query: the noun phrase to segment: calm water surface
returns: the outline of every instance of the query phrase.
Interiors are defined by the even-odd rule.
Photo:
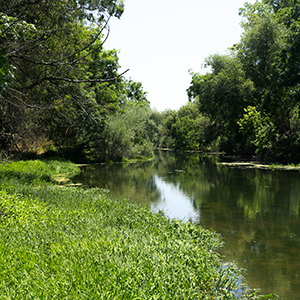
[[[110,189],[115,196],[129,198],[155,211],[162,210],[169,217],[198,223],[205,228],[212,228],[223,236],[225,246],[219,251],[224,257],[224,262],[234,262],[240,267],[246,269],[245,276],[247,283],[253,288],[260,289],[262,294],[275,292],[285,299],[300,299],[300,220],[299,216],[300,204],[300,173],[289,171],[269,171],[250,169],[233,169],[215,164],[213,160],[196,155],[182,156],[171,153],[159,153],[154,161],[127,165],[122,164],[89,166],[84,168],[82,174],[74,180],[91,187],[97,186]]]

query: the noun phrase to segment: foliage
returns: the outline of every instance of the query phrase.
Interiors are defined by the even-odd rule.
[[[256,145],[256,153],[259,153],[261,157],[266,159],[269,157],[274,157],[274,152],[275,148],[274,145],[277,141],[278,137],[276,133],[275,127],[271,120],[267,117],[263,118],[260,112],[257,111],[255,107],[248,106],[245,110],[245,114],[244,114],[243,118],[238,121],[238,126],[239,124],[241,130],[247,138],[247,146],[251,148],[250,144]]]
[[[238,132],[237,120],[242,116],[244,106],[252,101],[252,95],[253,85],[252,81],[247,79],[240,63],[239,60],[228,55],[212,55],[206,59],[206,66],[212,68],[212,73],[201,75],[197,73],[191,73],[192,77],[191,85],[187,90],[190,100],[194,100],[199,107],[200,112],[208,116],[211,120],[215,122],[224,143],[229,144],[231,151],[235,151],[241,146],[242,142]]]
[[[237,46],[237,55],[243,65],[247,78],[249,78],[253,81],[258,94],[272,85],[272,77],[277,71],[276,58],[280,52],[285,46],[285,40],[286,30],[280,23],[277,17],[272,13],[271,8],[261,3],[257,3],[254,5],[245,5],[245,8],[240,10],[240,14],[246,21],[242,22],[242,26],[245,30],[241,37],[240,41]]]
[[[297,22],[295,19],[298,3],[279,2],[275,5],[275,1],[266,1],[266,2],[247,7],[242,13],[244,17],[247,17],[248,21],[245,25],[245,32],[241,40],[239,52],[245,57],[244,68],[247,68],[252,58],[244,48],[253,49],[254,57],[252,71],[248,74],[255,82],[257,97],[256,105],[264,119],[261,129],[256,131],[256,152],[263,158],[268,157],[274,159],[280,159],[286,162],[290,161],[299,160],[298,149],[299,151],[298,133],[295,129],[291,127],[291,119],[296,116],[291,113],[296,109],[299,96],[298,91],[298,82],[293,81],[297,70],[298,53],[296,56],[293,51],[295,43],[294,27]],[[294,67],[290,67],[293,63]]]
[[[238,271],[232,268],[223,268],[219,257],[213,250],[220,245],[220,238],[215,232],[205,230],[196,225],[168,219],[159,213],[153,214],[146,209],[122,200],[111,199],[107,191],[99,189],[77,189],[66,187],[62,188],[51,185],[41,186],[43,180],[29,184],[9,184],[17,180],[13,172],[4,174],[0,165],[1,182],[0,201],[1,212],[0,219],[0,259],[1,297],[19,299],[29,298],[60,299],[78,299],[85,297],[92,299],[132,299],[140,298],[155,299],[170,299],[179,297],[184,299],[233,298],[236,281],[239,277]],[[19,162],[4,166],[7,171],[18,169]],[[29,173],[34,167],[29,162],[24,171]],[[51,175],[58,174],[54,169]]]
[[[211,72],[204,75],[191,72],[192,78],[188,93],[190,99],[198,103],[200,112],[208,115],[218,125],[221,142],[221,149],[230,152],[252,155],[256,154],[263,159],[280,160],[286,162],[299,161],[299,139],[298,122],[299,84],[298,80],[299,68],[299,1],[258,1],[253,4],[246,3],[244,8],[240,9],[240,14],[243,18],[242,25],[244,31],[239,42],[231,47],[228,55],[212,55],[206,59],[205,66],[209,67]]]
[[[208,144],[210,142],[209,129],[211,125],[209,118],[204,116],[199,113],[198,108],[194,103],[189,103],[183,106],[176,112],[171,111],[167,112],[163,122],[164,129],[163,133],[165,137],[164,143],[166,148],[172,148],[182,150],[197,150],[204,149]]]
[[[1,36],[0,59],[4,62],[1,67],[1,106],[0,110],[1,122],[0,134],[5,137],[9,136],[15,142],[9,144],[6,139],[2,139],[8,149],[28,148],[37,136],[45,136],[53,141],[57,148],[74,147],[76,152],[81,152],[90,139],[94,138],[95,132],[102,128],[107,114],[113,113],[119,109],[120,96],[123,92],[122,80],[118,72],[118,59],[115,50],[106,51],[102,48],[106,38],[104,33],[108,31],[107,23],[110,17],[120,17],[123,10],[123,2],[116,0],[104,1],[100,0],[94,1],[86,0],[78,1],[25,1],[15,0],[11,1],[0,1],[0,11],[1,15],[0,30]]]
[[[13,65],[9,61],[7,54],[7,48],[5,44],[5,40],[9,38],[16,40],[22,38],[22,34],[25,33],[28,35],[32,35],[33,32],[35,32],[35,26],[24,21],[18,20],[18,18],[13,17],[9,16],[2,12],[0,14],[0,41],[4,44],[0,49],[0,94],[4,88],[7,88],[9,82],[14,76],[13,69],[14,69]]]
[[[253,4],[246,3],[240,10],[243,32],[239,42],[231,47],[225,55],[214,54],[206,58],[204,65],[209,71],[206,75],[190,71],[192,79],[187,92],[191,102],[176,111],[155,112],[150,110],[150,104],[141,82],[125,79],[121,73],[116,50],[104,50],[104,44],[109,32],[108,22],[111,17],[121,17],[124,7],[123,1],[119,0],[45,1],[18,0],[0,2],[0,149],[7,152],[33,149],[42,138],[63,156],[78,161],[96,160],[101,161],[151,157],[154,147],[171,148],[178,150],[219,150],[234,154],[256,155],[260,158],[285,162],[300,162],[299,104],[300,88],[298,76],[300,72],[300,45],[299,41],[300,23],[300,1],[260,0]]]
[[[109,32],[108,22],[111,17],[120,17],[124,9],[122,0],[84,0],[77,2],[60,0],[35,3],[29,0],[23,1],[14,0],[1,6],[0,12],[2,17],[0,27],[2,45],[0,49],[0,61],[2,62],[0,72],[1,100],[0,113],[0,148],[7,150],[24,150],[33,149],[38,140],[45,139],[60,156],[80,162],[95,160],[120,160],[126,158],[152,157],[155,124],[150,119],[149,103],[141,83],[126,79],[120,74],[117,51],[103,49]],[[149,128],[149,137],[146,128]],[[124,125],[122,119],[126,120]]]
[[[135,105],[133,106],[128,106],[125,112],[121,112],[114,115],[109,116],[103,132],[101,141],[100,141],[97,155],[101,155],[101,160],[108,161],[106,160],[119,161],[123,158],[131,159],[134,158],[143,158],[147,157],[149,158],[153,156],[153,148],[154,146],[150,138],[151,124],[150,117],[152,112],[151,112],[150,108]],[[97,147],[97,141],[94,146]]]
[[[135,105],[149,107],[150,103],[147,99],[147,93],[143,89],[142,83],[140,82],[136,82],[134,81],[130,78],[129,80],[125,80],[124,84],[125,88],[126,101],[126,105]]]
[[[174,145],[175,141],[173,136],[172,138],[172,126],[175,122],[175,118],[176,112],[172,110],[166,110],[160,113],[159,114],[160,118],[159,135],[157,142],[157,147],[160,148],[167,148],[174,149]]]

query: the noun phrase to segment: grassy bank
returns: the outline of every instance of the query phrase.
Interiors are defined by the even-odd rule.
[[[74,164],[55,161],[22,161],[0,165],[0,299],[165,299],[233,299],[235,284],[239,276],[237,271],[231,268],[224,268],[218,256],[214,251],[221,244],[220,237],[214,232],[205,230],[195,225],[167,219],[160,213],[154,214],[146,209],[124,200],[112,199],[108,191],[100,189],[85,189],[66,186],[66,179],[80,171]],[[250,295],[240,295],[239,299],[250,299]]]

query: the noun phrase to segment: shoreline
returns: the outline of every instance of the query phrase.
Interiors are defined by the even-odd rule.
[[[0,255],[3,266],[0,270],[0,296],[6,298],[23,299],[27,297],[44,298],[50,297],[62,299],[81,299],[83,295],[91,299],[224,299],[230,299],[239,294],[239,299],[260,299],[258,295],[244,284],[239,286],[242,271],[234,266],[224,267],[224,262],[216,250],[223,244],[220,235],[211,230],[207,230],[196,224],[169,219],[162,212],[154,213],[143,207],[124,199],[114,199],[107,190],[96,188],[68,187],[72,177],[79,172],[79,167],[69,162],[35,160],[14,162],[9,164],[0,165]]]

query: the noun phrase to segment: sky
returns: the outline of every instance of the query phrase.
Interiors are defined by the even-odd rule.
[[[141,83],[152,108],[158,111],[163,111],[168,109],[177,110],[183,105],[189,103],[186,91],[190,84],[191,80],[190,70],[204,74],[209,71],[202,68],[205,58],[212,54],[226,54],[226,50],[239,41],[242,30],[240,26],[241,18],[238,13],[239,9],[244,6],[245,0],[180,0],[125,0],[125,10],[120,19],[114,18],[109,21],[110,33],[105,45],[105,49],[115,49],[119,50],[120,73],[128,69],[125,77]],[[255,0],[248,0],[249,3],[255,3]]]

